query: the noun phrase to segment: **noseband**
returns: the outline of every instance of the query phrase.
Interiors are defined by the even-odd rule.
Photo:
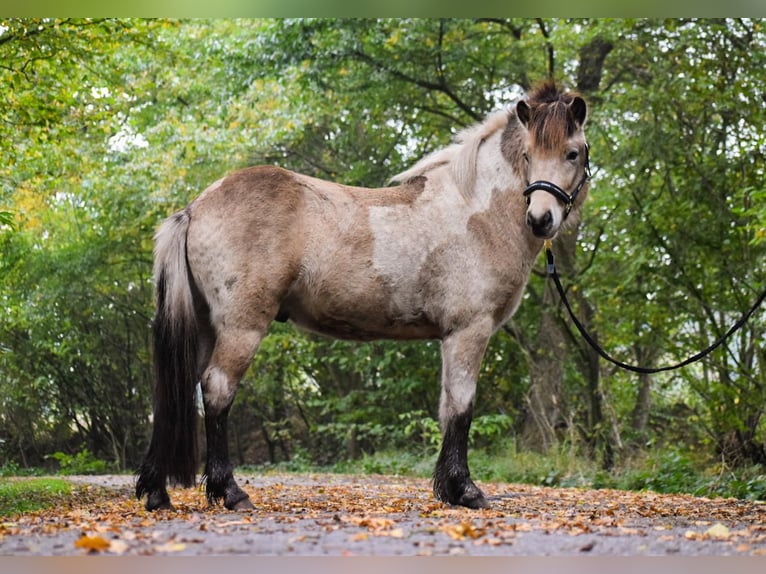
[[[585,150],[584,172],[575,189],[571,195],[559,186],[550,181],[540,180],[527,184],[523,194],[526,198],[527,205],[529,205],[531,200],[531,194],[537,190],[541,190],[551,194],[559,201],[565,205],[564,219],[568,216],[581,190],[586,182],[591,177],[591,173],[589,163],[589,147],[586,143]]]

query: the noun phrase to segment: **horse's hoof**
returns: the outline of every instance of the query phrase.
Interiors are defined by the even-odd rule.
[[[454,504],[473,509],[485,509],[491,507],[481,491],[469,477],[466,481],[458,491],[458,492],[462,492],[453,503]]]
[[[475,488],[476,492],[477,493],[469,495],[466,493],[461,497],[457,503],[457,505],[463,506],[472,509],[485,509],[490,508],[490,504],[478,488]]]
[[[236,491],[230,493],[224,500],[224,507],[229,510],[236,511],[244,511],[253,510],[254,506],[246,493],[237,487]]]
[[[166,493],[150,493],[147,497],[145,508],[147,511],[166,510],[174,511],[175,509]]]
[[[238,511],[245,511],[254,510],[254,506],[249,498],[244,498],[233,505],[229,510]]]
[[[462,482],[455,481],[450,484],[436,483],[434,490],[437,499],[454,506],[461,506],[473,509],[485,509],[491,506],[479,488],[473,482],[469,477]]]

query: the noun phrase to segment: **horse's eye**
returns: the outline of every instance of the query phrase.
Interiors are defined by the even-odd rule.
[[[566,157],[567,161],[575,161],[578,157],[578,152],[573,150],[573,151],[568,152],[567,156]]]
[[[527,153],[525,151],[522,155],[524,161],[528,163],[529,162],[529,158]]]

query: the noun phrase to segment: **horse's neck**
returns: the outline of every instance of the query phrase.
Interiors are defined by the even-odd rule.
[[[518,221],[523,223],[526,205],[522,195],[524,184],[522,177],[502,155],[500,151],[500,133],[496,133],[485,141],[480,148],[476,161],[476,173],[475,180],[469,195],[469,201],[474,204],[474,208],[484,211],[494,208],[493,203],[498,201],[498,196],[502,196],[502,202],[511,210]],[[511,214],[505,211],[497,216],[506,217]]]
[[[478,216],[484,222],[489,233],[493,234],[492,242],[499,249],[505,250],[509,255],[531,262],[536,258],[542,246],[542,241],[532,235],[526,223],[526,201],[523,195],[525,185],[524,176],[500,154],[500,134],[496,134],[483,143],[477,158],[476,180],[472,197],[473,208]]]

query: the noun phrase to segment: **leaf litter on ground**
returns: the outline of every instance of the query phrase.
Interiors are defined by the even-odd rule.
[[[417,542],[425,532],[435,540],[495,548],[516,543],[518,537],[528,532],[556,533],[574,537],[586,534],[611,537],[660,535],[661,541],[715,541],[725,546],[726,553],[766,555],[766,504],[732,499],[710,499],[691,496],[608,490],[593,490],[502,484],[482,484],[493,507],[478,511],[448,506],[433,499],[427,479],[381,476],[312,475],[268,475],[252,477],[243,484],[256,509],[249,513],[232,513],[219,505],[209,506],[200,488],[170,490],[175,509],[147,512],[132,495],[132,484],[111,489],[78,483],[67,502],[52,508],[21,514],[0,524],[0,553],[5,553],[2,539],[15,536],[54,536],[66,531],[77,534],[68,553],[138,555],[188,553],[206,542],[207,536],[244,532],[257,537],[265,520],[285,526],[312,521],[316,534],[297,533],[290,541],[294,544],[340,532],[351,545],[377,539],[414,540],[412,554],[426,550]],[[182,534],[167,527],[177,520],[185,526]],[[594,546],[590,540],[579,549],[588,553]]]

